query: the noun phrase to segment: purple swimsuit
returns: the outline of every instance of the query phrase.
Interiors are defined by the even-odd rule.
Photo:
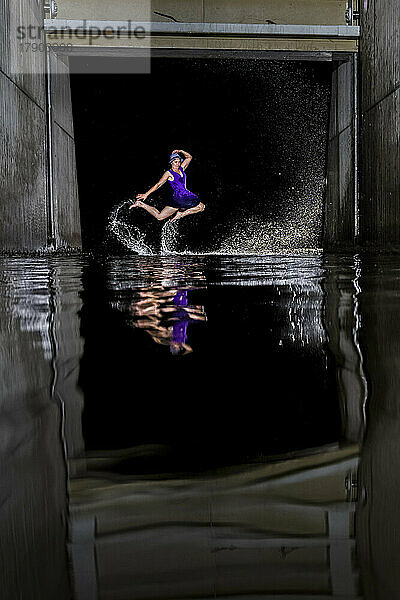
[[[182,210],[194,207],[198,205],[200,201],[197,195],[186,189],[186,174],[184,170],[180,168],[178,173],[171,169],[168,172],[173,176],[174,180],[172,181],[168,180],[173,190],[173,198],[168,202],[168,206]]]
[[[179,319],[178,321],[174,322],[173,327],[171,342],[177,344],[181,345],[186,343],[187,335],[187,329],[190,318],[187,312],[183,309],[179,310],[180,306],[186,307],[188,305],[187,290],[179,290],[176,294],[172,301],[177,308],[177,309],[174,313],[174,317]]]

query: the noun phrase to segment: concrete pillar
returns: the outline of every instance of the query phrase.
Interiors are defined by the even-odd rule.
[[[356,121],[356,102],[354,81],[357,57],[353,56],[342,62],[337,61],[333,63],[331,103],[328,146],[327,183],[327,196],[324,215],[324,223],[323,244],[326,249],[346,248],[354,245],[356,230],[356,190],[355,157],[356,145],[355,141]]]
[[[49,54],[50,72],[50,111],[51,159],[49,167],[52,171],[52,212],[51,237],[56,248],[65,247],[79,248],[81,244],[81,231],[78,188],[76,168],[75,146],[69,69],[68,58],[59,56],[51,50]]]
[[[0,218],[1,222],[0,235],[0,248],[8,250],[35,250],[45,247],[47,242],[48,195],[47,190],[46,121],[45,53],[41,52],[34,52],[27,46],[22,45],[17,35],[18,26],[26,29],[33,25],[33,31],[38,37],[34,42],[43,43],[43,35],[39,33],[38,27],[42,24],[43,10],[43,2],[35,0],[24,0],[24,2],[10,2],[6,0],[0,0],[0,137],[1,141],[0,164]],[[26,39],[27,44],[34,40]]]
[[[55,194],[50,194],[49,175],[46,70],[46,55],[43,32],[43,0],[22,0],[18,2],[0,0],[0,138],[1,142],[0,163],[0,218],[2,225],[0,229],[0,250],[21,251],[35,251],[45,248],[50,240],[57,246],[69,245],[80,246],[80,229],[73,147],[73,138],[70,125],[70,101],[65,86],[56,85],[53,100],[57,109],[54,118],[57,124],[53,132],[53,174]],[[62,100],[57,103],[57,95]]]
[[[400,17],[400,5],[397,0],[362,0],[361,5],[361,34],[360,47],[362,88],[361,101],[361,114],[360,205],[360,241],[363,245],[377,246],[385,248],[400,246],[400,49],[399,27]]]

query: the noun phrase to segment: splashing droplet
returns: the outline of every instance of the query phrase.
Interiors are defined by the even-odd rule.
[[[178,253],[177,245],[178,239],[178,227],[175,222],[167,221],[163,226],[161,232],[161,250],[162,254],[173,254]]]
[[[130,200],[125,200],[113,208],[110,214],[108,224],[108,231],[123,245],[130,250],[141,255],[153,255],[155,253],[149,245],[145,243],[145,234],[136,226],[129,224],[123,214],[123,209],[132,203]]]

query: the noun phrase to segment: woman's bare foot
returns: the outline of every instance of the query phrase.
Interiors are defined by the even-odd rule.
[[[136,207],[140,207],[143,206],[143,202],[140,200],[136,200],[129,208],[129,210]]]
[[[181,218],[183,213],[180,211],[178,211],[170,221],[171,222],[173,222]]]

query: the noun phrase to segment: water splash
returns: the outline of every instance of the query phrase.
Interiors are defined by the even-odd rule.
[[[108,230],[125,248],[140,255],[265,255],[309,253],[319,252],[319,233],[322,211],[322,192],[310,201],[311,194],[305,194],[295,202],[291,203],[289,214],[274,220],[263,220],[260,216],[244,214],[230,221],[227,225],[225,233],[220,232],[218,237],[213,240],[209,230],[204,233],[208,239],[208,248],[187,247],[189,237],[185,233],[186,223],[183,230],[181,222],[173,222],[169,220],[163,223],[161,230],[157,227],[158,223],[149,223],[153,237],[150,243],[140,226],[130,224],[131,212],[126,209],[132,203],[128,199],[114,207],[109,217]]]
[[[176,222],[166,221],[162,228],[161,233],[161,253],[165,255],[178,253],[179,252],[177,247],[179,238],[178,233],[178,226]]]
[[[218,254],[234,255],[275,254],[283,252],[301,252],[312,249],[313,251],[318,250],[319,243],[318,234],[311,228],[307,222],[299,219],[289,219],[280,221],[260,222],[253,218],[249,217],[244,220],[233,224],[232,228],[228,235],[222,239],[218,250]]]
[[[126,208],[133,202],[130,200],[125,200],[113,208],[110,214],[108,222],[108,231],[124,246],[128,249],[141,255],[152,255],[156,253],[153,250],[149,245],[145,243],[145,233],[143,232],[136,226],[129,224],[126,219]]]

